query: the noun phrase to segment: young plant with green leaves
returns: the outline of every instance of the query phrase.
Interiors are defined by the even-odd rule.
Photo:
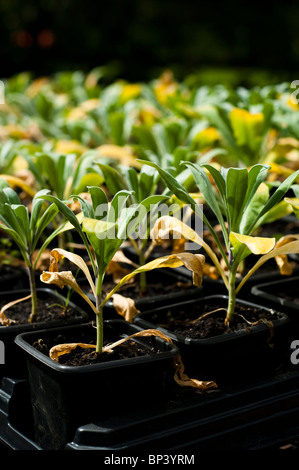
[[[114,195],[123,188],[131,192],[129,197],[131,204],[135,204],[136,206],[148,197],[154,197],[158,192],[158,185],[160,178],[158,172],[153,168],[143,166],[139,172],[135,168],[131,168],[124,166],[119,166],[115,168],[105,164],[98,163],[104,176],[106,186],[110,194]],[[151,210],[143,219],[140,224],[140,230],[131,234],[128,238],[137,256],[140,267],[146,263],[152,251],[153,245],[148,246],[149,237],[152,224],[158,216],[158,212],[159,204],[157,204],[155,210]],[[147,286],[146,273],[140,273],[140,293],[145,294]],[[160,195],[159,202],[164,203],[168,200],[168,196]]]
[[[63,250],[56,249],[57,259],[52,258],[52,265],[48,273],[44,272],[41,278],[43,282],[56,284],[60,287],[66,285],[70,286],[84,298],[96,314],[96,328],[97,332],[96,353],[101,354],[103,346],[103,307],[110,297],[103,298],[103,283],[109,264],[125,240],[132,235],[134,231],[139,230],[139,226],[150,210],[166,197],[154,194],[144,198],[137,205],[131,202],[132,191],[124,190],[118,191],[109,203],[105,192],[99,187],[94,186],[88,188],[90,194],[91,202],[77,195],[71,196],[75,200],[79,200],[82,208],[83,218],[80,223],[65,202],[52,195],[43,195],[39,197],[56,205],[61,213],[77,231],[86,247],[88,255],[92,265],[92,274],[86,264],[80,256]],[[95,298],[95,304],[85,295],[76,282],[71,272],[57,272],[57,261],[63,257],[67,258],[78,266],[84,273],[88,280]],[[133,275],[147,270],[142,268],[135,270]]]
[[[36,288],[35,275],[36,267],[40,257],[51,241],[57,236],[64,231],[72,228],[72,225],[65,223],[52,232],[41,244],[40,242],[45,235],[45,230],[58,214],[58,210],[55,204],[52,204],[44,210],[44,202],[39,197],[46,194],[48,190],[41,190],[33,197],[31,212],[29,212],[28,207],[22,204],[17,194],[9,185],[5,180],[0,178],[0,228],[16,244],[23,259],[28,272],[32,307],[29,322],[33,322],[37,315],[38,299]],[[36,250],[38,250],[37,256],[33,256]]]
[[[115,168],[102,163],[98,163],[104,177],[106,187],[113,196],[124,187],[131,192],[129,197],[132,204],[138,205],[146,198],[162,192],[159,202],[141,222],[139,232],[129,236],[129,240],[137,256],[139,265],[142,266],[148,261],[151,254],[156,245],[155,240],[151,240],[150,234],[155,221],[164,213],[174,213],[181,210],[181,204],[174,202],[170,199],[171,194],[165,186],[158,173],[154,168],[143,165],[139,171],[133,168],[120,165]],[[189,170],[183,171],[181,167],[181,172],[177,177],[184,185],[189,188],[195,183]],[[147,283],[146,272],[140,273],[140,294],[145,294],[147,287]]]
[[[287,204],[283,199],[287,191],[298,176],[298,171],[294,173],[278,186],[271,195],[266,181],[270,166],[257,164],[249,169],[231,168],[222,168],[218,170],[211,165],[197,165],[189,162],[185,163],[190,169],[199,190],[218,221],[221,228],[221,235],[218,234],[203,212],[202,208],[173,176],[153,163],[143,162],[156,168],[170,190],[183,202],[190,205],[197,216],[202,218],[219,250],[220,260],[202,237],[192,229],[173,217],[164,218],[156,222],[158,227],[165,231],[175,231],[188,240],[198,243],[206,251],[222,278],[228,292],[228,302],[225,323],[229,324],[234,320],[237,294],[250,276],[266,261],[277,256],[299,252],[299,242],[294,237],[284,244],[278,245],[275,238],[258,237],[254,235],[255,231],[264,224],[283,216]],[[243,278],[238,285],[236,281],[237,272],[242,262],[251,254],[262,255],[261,257]]]

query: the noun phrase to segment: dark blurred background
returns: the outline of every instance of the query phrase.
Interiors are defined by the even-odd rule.
[[[180,79],[195,71],[201,74],[202,79],[213,82],[252,82],[259,81],[264,83],[299,79],[299,2],[292,1],[250,2],[231,1],[223,2],[184,0],[100,0],[96,1],[86,0],[0,0],[0,77],[5,78],[22,71],[30,71],[39,76],[63,70],[82,70],[87,71],[96,66],[109,64],[112,75],[132,81],[148,80],[155,77],[165,68],[172,68],[177,78]]]

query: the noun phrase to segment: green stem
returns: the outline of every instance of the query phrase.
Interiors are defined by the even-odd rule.
[[[103,345],[103,306],[101,305],[102,289],[102,278],[99,274],[97,277],[96,296],[96,308],[98,312],[96,316],[96,330],[97,334],[96,345],[96,354],[100,354],[102,353]]]
[[[141,272],[140,275],[140,286],[139,284],[140,289],[140,293],[141,295],[145,293],[147,289],[147,283],[146,272]],[[141,250],[139,254],[139,265],[142,266],[146,263],[145,262],[144,252]]]
[[[37,296],[36,285],[35,276],[35,272],[32,266],[32,264],[31,263],[29,267],[28,265],[29,281],[30,285],[31,301],[31,313],[29,317],[29,323],[32,323],[35,318],[37,314],[37,305],[38,307]]]
[[[97,276],[97,268],[94,257],[90,248],[89,242],[87,237],[86,236],[84,232],[82,232],[81,235],[81,237],[83,241],[85,246],[90,260],[92,265],[94,275]]]
[[[227,314],[225,320],[225,324],[227,325],[233,321],[235,313],[236,297],[236,289],[235,285],[236,279],[236,269],[232,268],[229,274],[228,298],[228,305]]]

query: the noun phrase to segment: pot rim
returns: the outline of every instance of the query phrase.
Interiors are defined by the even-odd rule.
[[[65,321],[66,324],[75,320],[75,318],[68,320],[60,320],[46,321],[30,323],[25,323],[14,325],[6,326],[0,325],[0,332],[12,332],[22,330],[22,331],[42,329],[46,326],[50,325],[54,327],[59,323]],[[17,290],[9,291],[0,293],[0,299],[4,297],[9,298],[10,295],[17,299],[20,294],[20,298],[25,295],[30,293],[30,289],[19,289]],[[37,287],[37,294],[43,294],[43,293],[51,295],[61,300],[61,301],[65,301],[67,298],[55,290],[50,288]],[[76,311],[79,315],[81,321],[88,318],[88,313],[79,306],[75,304],[72,300],[69,300],[68,305]]]
[[[224,335],[220,335],[207,338],[195,339],[179,334],[174,333],[162,327],[156,326],[146,320],[146,317],[153,313],[159,312],[182,306],[188,306],[195,303],[218,299],[221,300],[228,300],[228,296],[219,294],[214,296],[210,295],[166,306],[165,306],[139,313],[134,319],[139,326],[150,328],[154,327],[170,337],[170,338],[185,344],[198,345],[200,344],[205,345],[222,343],[244,337],[248,337],[249,333],[244,329],[228,333]],[[287,314],[278,311],[271,308],[260,305],[250,301],[242,299],[237,299],[236,303],[264,309],[266,311],[272,314],[276,313],[281,317],[273,321],[274,327],[289,323],[289,318]],[[269,327],[263,323],[259,325],[255,325],[252,329],[256,333],[265,331]]]
[[[275,285],[274,286],[282,284],[283,285],[294,283],[299,283],[299,276],[292,276],[287,278],[280,280],[271,281],[255,285],[251,290],[251,293],[257,297],[262,297],[272,301],[276,304],[298,310],[299,306],[293,302],[289,300],[284,299],[278,295],[274,295],[262,289],[270,285]]]
[[[87,365],[77,366],[69,366],[57,363],[44,354],[34,348],[27,340],[32,336],[38,334],[49,334],[58,332],[62,333],[64,330],[71,329],[80,329],[89,327],[93,327],[91,322],[67,326],[61,328],[57,327],[51,329],[20,333],[16,337],[14,341],[29,357],[56,372],[70,374],[87,374],[95,371],[102,370],[122,368],[125,366],[132,365],[144,364],[155,361],[155,362],[159,362],[163,360],[173,358],[178,354],[178,350],[177,346],[159,337],[155,337],[157,341],[167,346],[167,350],[158,353],[153,355],[147,355],[125,359]],[[117,319],[111,319],[109,320],[104,320],[104,323],[120,324],[128,326],[137,332],[144,330],[137,325],[128,323]],[[140,338],[136,338],[136,341],[140,340]]]

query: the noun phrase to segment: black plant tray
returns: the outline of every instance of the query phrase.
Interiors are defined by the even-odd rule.
[[[96,450],[108,455],[109,452],[120,453],[128,451],[145,454],[155,454],[162,450],[173,454],[182,451],[194,453],[210,449],[241,450],[261,450],[278,449],[289,442],[298,440],[299,432],[299,366],[291,366],[274,375],[245,382],[232,384],[223,388],[203,393],[174,387],[173,397],[165,404],[159,404],[150,408],[144,407],[143,411],[126,411],[122,415],[94,423],[83,423],[77,430],[72,441],[66,445],[65,450]],[[28,385],[26,380],[4,378],[0,390],[0,443],[10,450],[43,450],[34,442]]]

